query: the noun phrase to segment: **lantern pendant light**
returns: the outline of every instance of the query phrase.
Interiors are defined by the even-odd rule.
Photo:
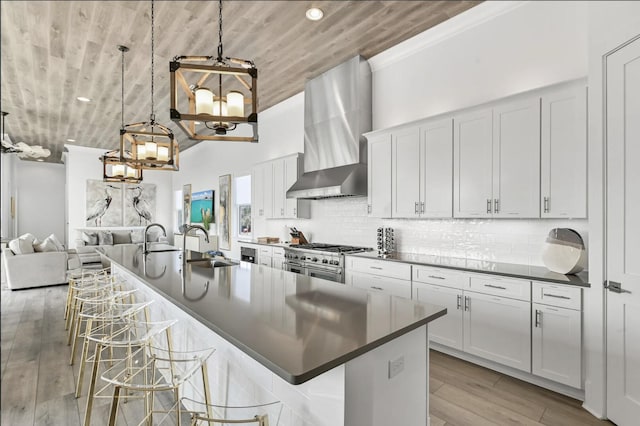
[[[103,182],[110,182],[140,183],[143,179],[142,170],[126,163],[132,158],[131,152],[121,150],[114,150],[106,152],[100,159],[103,165]],[[121,134],[124,127],[124,53],[130,49],[125,46],[119,45],[118,49],[121,53]]]
[[[222,0],[218,2],[218,47],[217,56],[176,56],[170,64],[170,81],[171,85],[170,108],[171,119],[181,128],[190,139],[197,140],[252,142],[258,142],[257,129],[257,69],[252,61],[224,56],[222,38]],[[197,123],[204,123],[203,127],[196,128]],[[188,77],[195,83],[188,84]],[[210,79],[210,87],[206,85]]]
[[[154,28],[155,14],[154,1],[151,0],[151,111],[149,121],[126,125],[121,133],[121,151],[128,146],[133,158],[127,161],[128,165],[138,168],[152,170],[162,170],[175,171],[179,170],[179,147],[172,131],[167,127],[155,122],[154,103]]]

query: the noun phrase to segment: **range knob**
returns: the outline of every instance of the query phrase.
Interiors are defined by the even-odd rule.
[[[300,257],[297,255],[295,255],[294,258],[297,259]]]
[[[332,259],[331,264],[335,265],[339,265],[339,261],[335,260],[333,260]]]
[[[316,257],[315,257],[311,259],[313,262],[318,262],[318,258]]]
[[[323,264],[327,264],[328,262],[328,260],[327,259],[323,259],[322,262]]]
[[[306,260],[306,257],[304,256],[300,256],[300,260]]]

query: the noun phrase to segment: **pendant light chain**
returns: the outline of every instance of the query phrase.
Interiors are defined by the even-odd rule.
[[[218,54],[218,58],[217,58],[220,63],[223,59],[223,49],[222,38],[223,34],[222,25],[222,0],[219,0],[219,35]]]
[[[154,0],[151,0],[151,109],[150,120],[153,125],[155,123],[154,102],[154,18],[155,14],[154,5]]]
[[[121,47],[121,102],[121,129],[124,129],[124,72],[125,68],[124,63],[124,57],[125,49]]]

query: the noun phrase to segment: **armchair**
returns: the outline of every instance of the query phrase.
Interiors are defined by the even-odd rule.
[[[9,248],[2,249],[3,267],[6,273],[8,286],[11,290],[67,283],[68,254],[66,251],[54,252],[38,252],[16,255]]]

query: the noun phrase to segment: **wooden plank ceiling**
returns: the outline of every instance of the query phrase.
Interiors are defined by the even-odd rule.
[[[109,149],[117,149],[121,116],[121,72],[119,44],[127,45],[125,80],[125,124],[148,119],[151,105],[150,84],[150,1],[4,1],[0,3],[1,27],[1,109],[11,114],[6,119],[6,130],[14,143],[22,141],[50,149],[52,154],[47,161],[59,162],[67,139],[76,139],[72,144]],[[226,1],[223,5],[223,39],[225,55],[254,60],[259,71],[259,110],[264,110],[303,90],[305,81],[357,54],[369,58],[476,5],[479,1]],[[156,1],[155,6],[155,106],[157,121],[173,128],[182,150],[194,145],[169,119],[169,61],[176,55],[215,55],[217,47],[217,1]],[[320,7],[326,15],[319,23],[305,19],[305,10],[312,5]],[[90,103],[77,102],[78,95],[93,99]]]

